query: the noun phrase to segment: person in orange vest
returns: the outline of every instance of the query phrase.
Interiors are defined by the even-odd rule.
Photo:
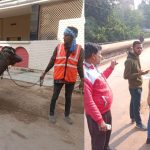
[[[77,44],[76,43],[76,38],[78,34],[78,29],[74,27],[67,27],[64,32],[64,43],[60,44],[58,44],[54,51],[49,63],[46,69],[42,75],[41,75],[40,79],[43,80],[47,72],[54,66],[54,87],[53,94],[50,105],[49,118],[49,119],[51,122],[52,123],[56,123],[55,110],[56,101],[64,84],[65,86],[65,109],[64,116],[65,121],[69,124],[73,124],[73,122],[71,118],[69,117],[70,113],[71,103],[71,99],[74,88],[75,83],[77,78],[77,73],[79,74],[81,81],[79,86],[82,90],[83,86],[83,80],[84,76],[83,69],[83,50],[81,46]]]

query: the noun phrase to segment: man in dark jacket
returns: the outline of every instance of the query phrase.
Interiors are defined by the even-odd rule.
[[[130,95],[131,95],[130,109],[130,113],[131,123],[137,122],[136,123],[136,127],[141,130],[147,130],[147,129],[142,123],[140,115],[140,104],[141,100],[142,86],[142,75],[146,74],[149,72],[147,71],[142,71],[141,68],[139,56],[141,54],[142,50],[142,43],[139,41],[134,41],[133,44],[133,52],[129,52],[127,59],[125,62],[124,79],[128,79]]]

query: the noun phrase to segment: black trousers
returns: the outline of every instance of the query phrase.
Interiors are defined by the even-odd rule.
[[[54,115],[56,102],[60,93],[61,90],[64,84],[65,84],[65,110],[64,114],[66,116],[64,117],[69,116],[70,112],[71,104],[71,100],[74,87],[75,84],[73,83],[70,84],[66,83],[68,84],[64,83],[54,83],[54,87],[53,94],[50,105],[50,115]]]
[[[90,116],[86,115],[87,119],[88,126],[91,137],[91,140],[92,150],[107,150],[109,146],[109,142],[111,133],[111,130],[105,131],[107,132],[101,131],[99,130],[98,125]],[[111,112],[110,111],[106,112],[106,113],[102,115],[103,119],[105,122],[105,123],[110,124],[112,125],[112,121]]]

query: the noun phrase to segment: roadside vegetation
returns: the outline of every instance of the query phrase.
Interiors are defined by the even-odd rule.
[[[141,4],[139,5],[137,9],[135,9],[131,6],[127,5],[124,0],[85,0],[85,15],[86,19],[85,30],[85,38],[86,42],[89,41],[99,43],[104,43],[134,39],[137,39],[141,33],[144,37],[150,37],[150,18],[149,20],[150,12],[150,2],[145,0],[146,1],[143,0]],[[149,28],[149,33],[144,31],[148,31]]]

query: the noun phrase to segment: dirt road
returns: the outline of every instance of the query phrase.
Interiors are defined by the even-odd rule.
[[[83,135],[83,109],[81,95],[77,94],[73,94],[72,107],[72,112],[71,116],[74,121],[74,125],[69,125],[65,123],[63,119],[64,103],[64,92],[62,92],[60,97],[56,108],[57,114],[57,121],[56,125],[52,125],[48,120],[48,114],[50,99],[52,95],[52,88],[47,88],[36,86],[30,89],[24,88],[19,87],[15,85],[10,80],[4,79],[0,81],[0,150],[84,150],[83,145],[84,147],[83,140],[84,136]],[[19,84],[26,85],[25,83],[19,82]]]
[[[114,97],[113,105],[112,106],[113,126],[113,132],[112,132],[110,145],[113,150],[150,150],[150,145],[145,144],[147,136],[147,132],[142,131],[138,131],[135,127],[135,124],[133,125],[130,124],[129,111],[129,107],[130,97],[128,89],[128,85],[127,81],[123,79],[124,63],[124,62],[126,58],[125,57],[118,59],[118,64],[115,69],[111,76],[109,77],[108,81],[113,91]],[[143,87],[142,101],[141,112],[141,116],[144,124],[147,124],[147,120],[149,112],[148,113],[148,108],[146,100],[147,96],[148,84],[148,80],[144,80]],[[142,54],[141,57],[141,62],[143,70],[146,69],[150,69],[150,58],[149,53],[150,55],[150,49],[145,49]],[[85,126],[85,150],[91,150],[90,145],[90,138],[88,130],[86,124]],[[101,66],[102,70],[108,66],[108,64]],[[85,125],[86,121],[85,119]]]

